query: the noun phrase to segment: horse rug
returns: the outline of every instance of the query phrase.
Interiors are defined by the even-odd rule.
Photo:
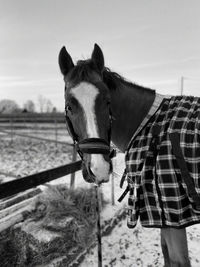
[[[148,114],[146,121],[140,128],[137,134],[132,139],[125,154],[126,168],[126,179],[128,183],[129,198],[128,199],[128,227],[135,227],[139,218],[143,227],[171,227],[182,228],[200,222],[200,98],[187,96],[174,96],[176,97],[164,98],[157,110],[151,116]]]

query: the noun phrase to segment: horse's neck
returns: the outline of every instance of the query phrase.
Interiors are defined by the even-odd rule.
[[[111,106],[113,114],[112,136],[112,140],[115,145],[123,152],[125,151],[133,135],[147,114],[152,105],[155,98],[155,92],[152,90],[146,90],[133,85],[122,85],[115,90],[111,91]]]

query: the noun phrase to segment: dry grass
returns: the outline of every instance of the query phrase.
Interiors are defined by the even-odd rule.
[[[56,233],[61,234],[62,238],[54,241],[45,247],[38,244],[37,247],[37,254],[30,253],[30,249],[24,248],[28,246],[26,237],[20,232],[12,230],[2,241],[0,247],[0,261],[5,263],[1,266],[35,266],[38,264],[44,264],[55,258],[65,255],[71,257],[83,248],[85,248],[90,241],[94,238],[94,229],[96,221],[96,200],[94,188],[88,189],[81,189],[71,190],[63,186],[48,186],[47,190],[39,197],[34,211],[29,219],[43,229]],[[102,197],[102,205],[106,204]],[[23,262],[22,257],[22,253],[26,262]]]

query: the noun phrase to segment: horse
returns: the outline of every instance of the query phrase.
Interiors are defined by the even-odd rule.
[[[108,182],[112,167],[112,159],[111,142],[121,151],[125,154],[126,168],[121,183],[128,182],[127,188],[121,198],[122,200],[129,191],[128,226],[133,228],[139,219],[143,227],[157,227],[161,229],[161,244],[165,267],[190,267],[186,230],[187,226],[200,222],[199,187],[198,178],[200,171],[199,161],[200,143],[200,124],[199,120],[200,98],[178,96],[174,97],[162,95],[153,90],[128,81],[118,73],[112,71],[105,66],[103,53],[100,47],[95,43],[90,59],[80,60],[75,64],[64,46],[60,51],[58,59],[61,72],[64,78],[65,90],[65,106],[67,125],[68,130],[73,139],[82,161],[82,169],[83,177],[87,182],[99,184]],[[185,144],[182,149],[178,144]],[[184,157],[190,158],[186,163]],[[167,150],[170,155],[164,155]],[[191,165],[194,161],[196,165]],[[194,173],[194,177],[189,177]]]

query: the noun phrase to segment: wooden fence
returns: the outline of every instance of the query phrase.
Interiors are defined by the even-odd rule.
[[[55,120],[59,123],[65,123],[65,118],[64,113],[20,113],[18,114],[0,114],[0,123],[7,123],[14,122],[12,123],[35,122],[48,122],[50,123],[55,121]]]
[[[69,164],[48,170],[24,177],[10,181],[0,184],[0,232],[6,229],[10,226],[19,221],[23,219],[22,211],[24,211],[29,207],[26,205],[29,205],[35,197],[36,191],[37,193],[41,190],[38,190],[37,186],[41,185],[69,174],[71,174],[71,178],[70,187],[74,189],[75,177],[75,172],[81,169],[81,161],[77,161],[77,153],[72,143],[62,142],[57,140],[51,140],[44,138],[33,136],[31,136],[19,133],[15,133],[12,131],[10,136],[16,135],[27,138],[32,138],[45,141],[58,143],[68,145],[73,147],[73,162]],[[29,114],[25,114],[24,116],[20,115],[15,117],[14,121],[18,123],[24,120],[33,122],[33,116],[29,116]],[[0,115],[0,123],[5,120],[9,122],[14,117],[4,116]],[[42,122],[47,122],[47,117],[51,123],[52,115],[51,113],[49,118],[46,114],[40,118]],[[112,178],[112,205],[114,205],[114,190],[113,175]],[[7,134],[10,134],[10,131],[7,131],[4,127],[0,127],[0,132]],[[58,115],[59,120],[63,121],[63,116]],[[35,119],[39,120],[38,119],[37,115],[35,115]],[[55,123],[55,116],[53,120]]]
[[[65,138],[67,135],[67,131],[66,126],[65,117],[63,113],[21,113],[19,114],[0,114],[0,133],[10,136],[11,143],[13,142],[14,136],[24,137],[26,138],[49,142],[57,144],[55,145],[60,144],[72,146],[73,144],[69,141],[67,142],[63,140],[59,140],[60,137],[63,137],[63,130],[65,130]],[[51,139],[43,137],[45,131],[51,131]],[[25,132],[30,130],[30,134]],[[61,135],[59,134],[61,130]]]
[[[37,195],[41,192],[41,189],[36,186],[38,186],[67,175],[71,174],[71,178],[70,187],[73,188],[75,187],[75,178],[74,174],[81,169],[81,161],[75,161],[69,164],[61,166],[41,172],[31,175],[10,181],[0,184],[0,233],[5,230],[17,223],[24,220],[27,210],[34,210],[34,204],[37,199]],[[115,205],[114,196],[114,175],[112,175],[111,194],[111,201],[112,205]],[[76,152],[74,149],[74,159],[76,160]]]
[[[13,141],[13,136],[17,136],[27,138],[38,140],[42,141],[49,142],[53,143],[66,145],[73,146],[73,144],[71,143],[69,143],[62,141],[57,140],[57,135],[55,139],[56,140],[44,138],[30,135],[23,134],[14,132],[12,129],[11,132],[8,131],[3,128],[0,127],[0,132],[11,136],[11,141]]]
[[[12,196],[13,195],[38,186],[42,184],[46,183],[61,177],[77,171],[81,169],[81,161],[77,161],[69,164],[52,169],[38,173],[24,177],[10,181],[0,184],[0,199]]]
[[[69,174],[72,174],[81,169],[81,161],[77,161],[69,164],[58,167],[31,175],[14,180],[0,184],[0,233],[5,230],[17,223],[23,220],[25,215],[27,211],[30,211],[34,209],[34,204],[37,198],[37,196],[41,191],[37,186],[44,184],[51,181]],[[74,175],[71,179],[71,183],[74,188]]]

